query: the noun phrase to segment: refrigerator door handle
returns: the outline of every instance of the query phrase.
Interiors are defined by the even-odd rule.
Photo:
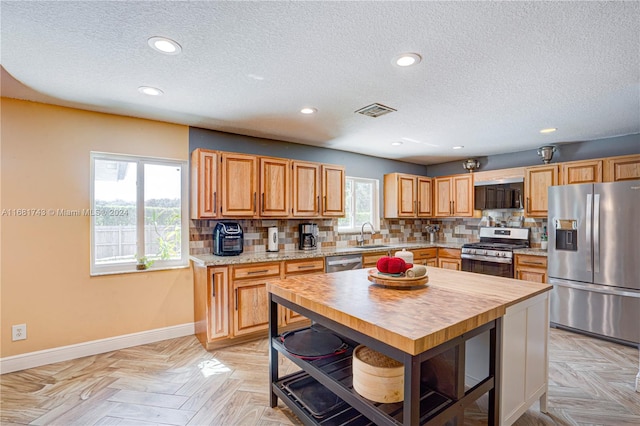
[[[559,279],[549,279],[548,283],[551,285],[557,285],[557,286],[598,293],[619,296],[635,298],[640,298],[640,291],[634,290],[618,289],[607,286],[594,284],[580,283],[575,283],[570,281]]]
[[[586,262],[587,260],[586,269],[587,272],[592,272],[592,215],[592,194],[587,194],[586,203]]]
[[[600,270],[600,240],[599,236],[600,214],[600,194],[594,194],[593,221],[593,258],[594,272],[599,274]]]

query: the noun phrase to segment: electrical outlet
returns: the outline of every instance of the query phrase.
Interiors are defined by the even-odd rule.
[[[25,340],[27,339],[27,325],[25,324],[21,324],[17,325],[13,325],[12,328],[12,341]]]

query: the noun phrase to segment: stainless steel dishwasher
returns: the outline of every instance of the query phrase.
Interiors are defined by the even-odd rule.
[[[349,270],[362,269],[362,254],[352,254],[348,255],[329,256],[325,258],[325,272],[329,273],[334,272]]]

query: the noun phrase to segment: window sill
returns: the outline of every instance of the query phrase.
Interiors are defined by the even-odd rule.
[[[151,272],[172,270],[181,269],[185,269],[190,267],[188,263],[187,265],[172,266],[162,267],[152,267],[147,269],[141,270],[137,270],[135,269],[131,270],[109,271],[94,272],[90,273],[90,276],[104,276],[111,275],[132,274],[147,273]]]

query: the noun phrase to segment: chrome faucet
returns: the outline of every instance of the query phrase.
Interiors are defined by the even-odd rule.
[[[375,232],[375,230],[373,224],[369,222],[364,222],[366,223],[363,223],[361,230],[360,238],[356,237],[357,242],[359,246],[364,246],[364,241],[365,243],[364,236],[364,229],[367,224],[371,227],[371,231],[372,237]]]

